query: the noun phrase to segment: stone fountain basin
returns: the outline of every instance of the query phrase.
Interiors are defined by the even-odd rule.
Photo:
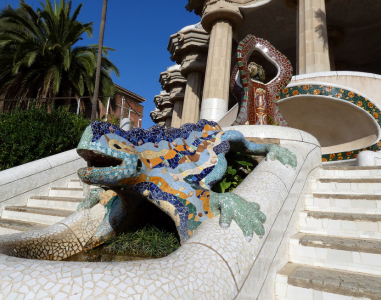
[[[165,258],[125,262],[96,263],[38,260],[42,247],[53,258],[79,252],[94,232],[88,228],[96,228],[105,215],[103,206],[97,205],[91,209],[77,212],[63,221],[41,230],[2,236],[0,236],[0,299],[9,297],[27,299],[117,299],[273,299],[275,273],[288,262],[287,245],[289,237],[298,232],[298,212],[303,208],[301,199],[306,191],[306,182],[321,165],[321,150],[318,141],[308,133],[296,129],[274,126],[251,126],[247,125],[223,128],[238,130],[247,138],[262,139],[278,139],[280,145],[294,152],[298,160],[298,165],[296,169],[284,167],[279,161],[263,160],[233,192],[249,201],[259,203],[267,218],[265,225],[266,233],[262,240],[255,235],[251,242],[247,242],[238,226],[233,222],[229,229],[222,229],[219,225],[219,215],[203,223],[192,237],[176,251]],[[31,259],[15,257],[27,254]]]

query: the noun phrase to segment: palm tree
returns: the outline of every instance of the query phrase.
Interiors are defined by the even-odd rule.
[[[98,56],[97,63],[96,77],[95,84],[94,94],[92,102],[92,110],[91,119],[92,123],[95,120],[97,108],[97,102],[99,90],[100,82],[100,76],[101,76],[99,67],[101,64],[101,58],[102,57]],[[101,24],[99,38],[98,52],[102,52],[105,27],[107,10],[107,0],[103,0],[103,6],[102,11]]]
[[[98,53],[98,45],[80,46],[75,46],[83,34],[92,35],[92,23],[83,23],[76,20],[82,8],[82,3],[71,13],[71,1],[60,0],[59,4],[55,1],[53,6],[50,0],[45,0],[45,4],[41,3],[42,9],[33,10],[31,6],[21,2],[18,10],[8,7],[0,11],[0,94],[7,98],[24,98],[28,97],[45,98],[60,96],[74,96],[93,95]],[[107,47],[103,47],[101,63],[100,93],[104,95],[114,95],[116,89],[111,78],[111,71],[120,76],[117,67],[107,58],[109,50],[116,51]]]

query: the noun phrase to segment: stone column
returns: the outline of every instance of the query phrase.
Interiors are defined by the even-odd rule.
[[[174,104],[172,118],[171,127],[178,128],[181,126],[182,122],[183,101],[182,99],[181,99],[174,101]]]
[[[210,44],[205,77],[203,97],[200,118],[217,121],[223,117],[228,111],[229,86],[231,59],[232,37],[232,27],[230,23],[226,21],[217,21],[213,26],[211,34]]]
[[[182,124],[189,123],[197,123],[200,118],[200,106],[202,91],[202,79],[204,75],[206,66],[206,59],[207,53],[200,50],[198,51],[193,51],[184,56],[182,64],[181,73],[187,79],[187,83],[185,91],[184,104],[182,118]]]
[[[190,72],[187,77],[187,83],[185,93],[184,104],[182,116],[182,124],[189,123],[197,123],[200,118],[200,102],[201,96],[202,80],[203,74],[200,72]]]
[[[210,33],[210,39],[208,57],[204,85],[203,97],[200,114],[200,119],[205,119],[214,121],[218,121],[228,112],[229,88],[233,31],[242,24],[243,18],[238,8],[225,1],[216,1],[206,5],[201,23],[206,31]]]
[[[165,126],[164,124],[165,128],[167,128],[171,127],[171,122],[172,122],[171,118],[167,118],[165,121]]]
[[[167,128],[171,127],[173,111],[173,108],[169,107],[168,107],[164,109],[163,110],[162,115],[162,119],[165,123],[165,128]]]
[[[325,5],[325,0],[299,0],[298,5],[298,54],[298,74],[304,74],[318,72],[330,71],[330,64],[328,44],[328,40]]]

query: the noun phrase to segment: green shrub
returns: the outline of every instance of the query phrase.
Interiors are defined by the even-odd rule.
[[[228,166],[226,171],[223,177],[213,186],[212,191],[219,193],[232,192],[246,177],[254,168],[258,164],[252,155],[248,155],[240,152],[235,152],[231,151],[225,156],[227,161]]]
[[[56,154],[75,148],[78,144],[81,137],[85,129],[91,122],[80,115],[74,114],[63,108],[53,109],[48,113],[45,106],[38,108],[33,106],[28,110],[24,110],[16,109],[12,114],[8,113],[0,113],[0,171]]]
[[[157,258],[166,256],[177,250],[180,246],[179,242],[175,235],[175,234],[163,231],[153,226],[151,226],[132,232],[122,233],[115,237],[113,237],[107,241],[107,246],[105,246],[105,250],[107,253],[149,257],[153,258]]]

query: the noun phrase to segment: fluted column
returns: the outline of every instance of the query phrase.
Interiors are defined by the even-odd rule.
[[[200,104],[201,96],[202,80],[203,74],[200,72],[190,72],[187,77],[187,83],[185,93],[184,103],[182,117],[182,124],[189,123],[197,123],[200,118]]]
[[[200,114],[200,118],[217,121],[223,117],[228,112],[229,86],[231,59],[232,37],[233,32],[231,24],[226,21],[217,21],[213,26],[211,34],[210,42],[204,86],[202,105]]]
[[[171,127],[172,118],[171,120],[171,118],[167,118],[165,121],[165,126],[164,124],[165,128],[167,128]]]
[[[329,50],[326,19],[325,0],[299,0],[298,5],[298,62],[297,60],[298,68],[298,74],[304,74],[318,72],[330,71],[330,65]]]
[[[205,30],[210,33],[210,41],[204,85],[203,97],[200,114],[200,118],[209,120],[218,121],[227,113],[228,109],[230,72],[231,62],[231,56],[233,33],[233,29],[237,28],[242,22],[243,18],[238,8],[224,1],[216,1],[206,5],[202,20],[202,24]]]
[[[182,99],[174,101],[174,104],[172,116],[172,120],[171,127],[178,128],[181,126],[182,115],[183,105],[183,101]]]
[[[185,91],[183,110],[182,117],[182,124],[189,123],[197,123],[200,118],[200,107],[202,91],[202,80],[204,76],[206,67],[206,59],[207,53],[203,50],[198,51],[193,51],[185,55],[183,59],[181,71],[182,75],[187,79],[187,83]]]

